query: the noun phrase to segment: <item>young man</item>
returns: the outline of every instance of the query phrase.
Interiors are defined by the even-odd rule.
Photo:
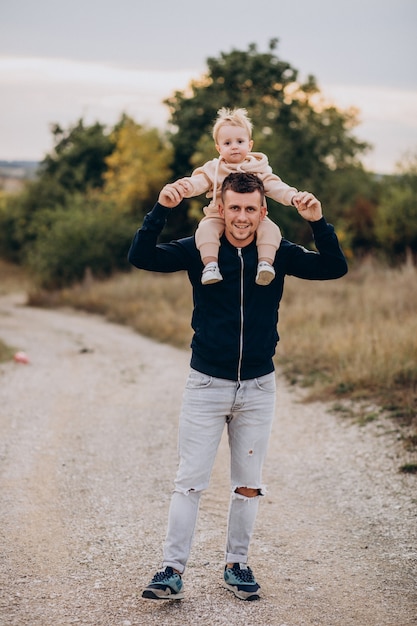
[[[219,263],[224,280],[207,286],[201,284],[202,261],[193,236],[164,244],[158,244],[157,239],[164,226],[168,212],[179,204],[186,191],[180,181],[166,186],[161,191],[157,203],[135,235],[129,253],[129,261],[138,268],[160,272],[186,270],[193,288],[194,304],[191,367],[185,389],[179,423],[179,464],[169,512],[168,528],[163,555],[163,571],[157,572],[142,594],[147,599],[178,599],[183,597],[182,578],[190,552],[202,492],[207,488],[223,429],[227,425],[231,458],[231,492],[225,558],[224,585],[242,600],[259,599],[259,587],[248,564],[248,552],[260,498],[263,494],[262,471],[275,410],[275,379],[273,357],[279,337],[277,332],[278,310],[283,291],[285,274],[305,279],[322,280],[339,278],[347,272],[347,265],[332,226],[325,221],[319,201],[311,193],[301,192],[297,210],[311,224],[318,252],[309,251],[284,239],[274,259],[275,278],[269,285],[260,287],[255,283],[258,261],[255,232],[266,214],[263,183],[255,174],[232,173],[223,181],[219,211],[226,224],[219,251]]]

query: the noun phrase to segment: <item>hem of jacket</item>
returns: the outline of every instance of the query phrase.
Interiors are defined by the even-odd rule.
[[[210,363],[201,357],[193,353],[190,362],[190,366],[197,371],[213,377],[233,381],[254,379],[272,373],[275,369],[272,358],[266,361],[262,365],[252,366],[246,366],[243,364],[239,377],[238,372],[237,364],[233,367],[227,367]]]

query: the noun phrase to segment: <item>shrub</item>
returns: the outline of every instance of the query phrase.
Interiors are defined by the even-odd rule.
[[[71,210],[65,209],[54,212],[54,219],[49,226],[37,239],[27,253],[27,265],[37,285],[46,289],[55,289],[65,287],[83,279],[87,269],[95,276],[100,277],[108,276],[114,271],[128,268],[127,253],[134,230],[133,219],[116,213],[111,206],[94,206],[90,205],[85,208],[81,206],[74,206]]]

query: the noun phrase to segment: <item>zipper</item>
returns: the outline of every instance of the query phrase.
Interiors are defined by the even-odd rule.
[[[244,261],[241,248],[237,248],[238,256],[240,260],[241,271],[240,272],[240,326],[239,349],[239,355],[237,376],[237,380],[240,385],[241,368],[242,364],[243,352],[243,336],[244,314],[243,300],[244,292]]]

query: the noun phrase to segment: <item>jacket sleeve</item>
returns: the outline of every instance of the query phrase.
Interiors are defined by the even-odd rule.
[[[158,244],[158,238],[166,222],[167,216],[171,210],[156,203],[153,209],[146,215],[142,225],[135,234],[128,253],[128,261],[137,268],[151,271],[169,273],[188,269],[191,261],[191,246],[187,246],[186,241],[191,242],[192,238],[185,239],[162,244]]]
[[[327,280],[339,278],[345,275],[348,270],[346,259],[341,249],[333,226],[327,223],[324,217],[318,221],[310,223],[313,231],[314,239],[317,251],[310,251],[301,246],[289,242],[285,240],[282,243],[277,255],[279,258],[281,247],[282,253],[286,258],[285,262],[286,266],[285,273],[291,275],[304,279],[315,280]]]

